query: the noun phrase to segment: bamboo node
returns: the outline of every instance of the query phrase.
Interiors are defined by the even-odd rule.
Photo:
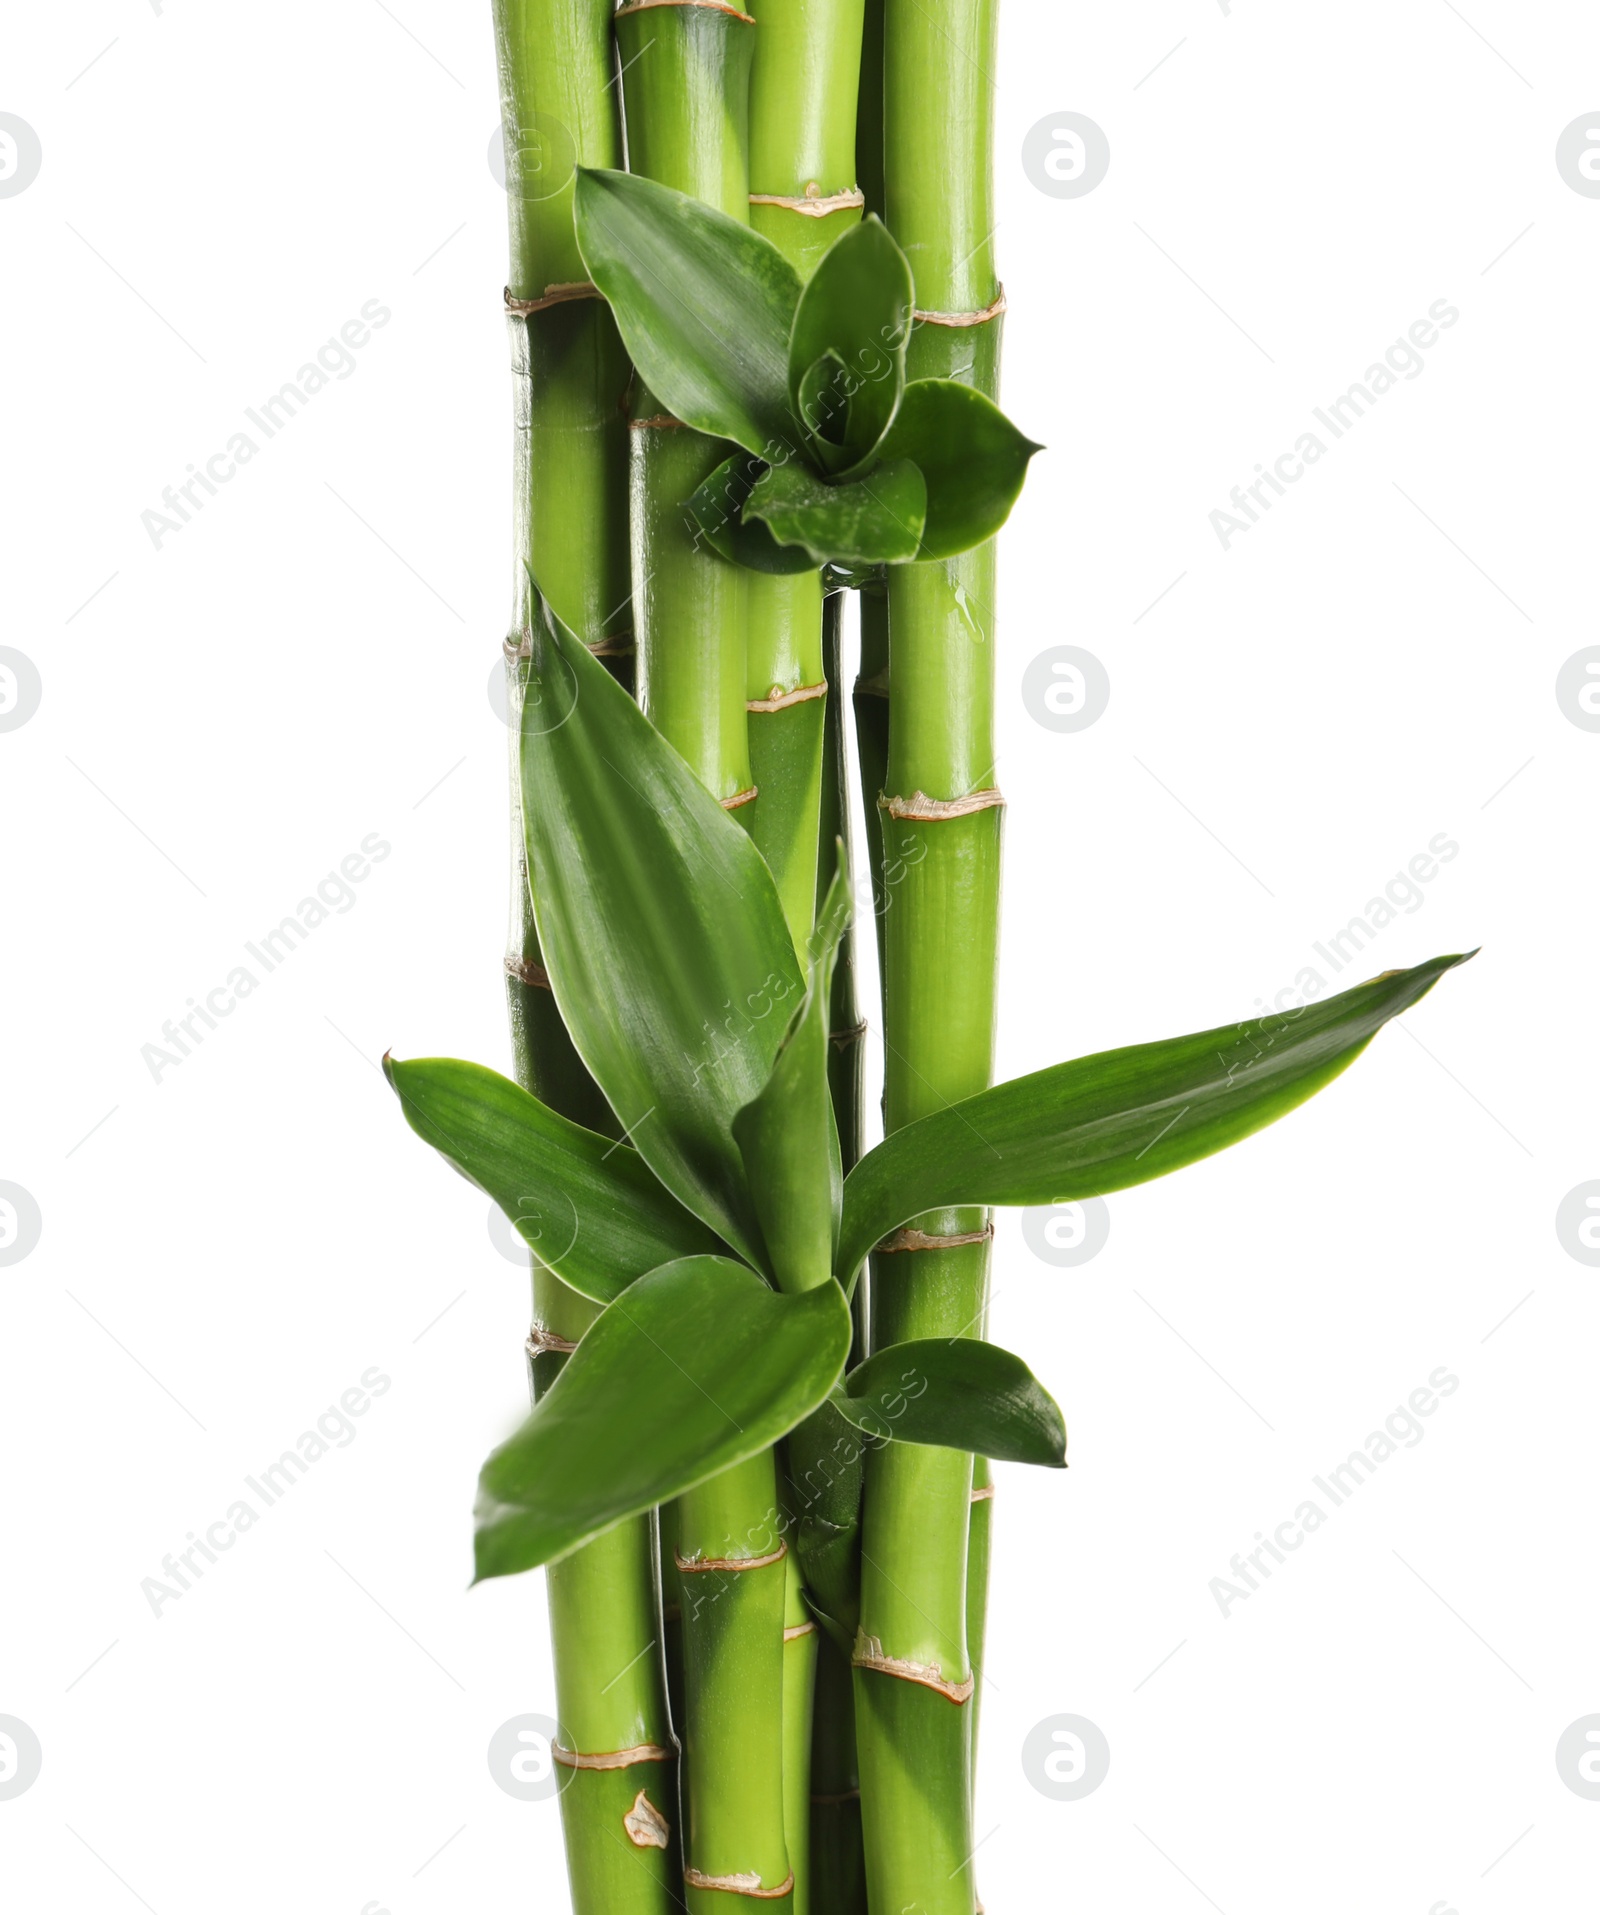
[[[578,1347],[577,1343],[558,1336],[542,1325],[535,1322],[526,1340],[525,1349],[531,1358],[547,1352],[570,1354]]]
[[[780,1540],[776,1550],[762,1556],[750,1558],[720,1558],[700,1557],[686,1559],[674,1549],[674,1560],[681,1573],[722,1572],[739,1572],[764,1568],[782,1561],[787,1553],[786,1541]]]
[[[662,429],[683,429],[683,422],[668,414],[657,414],[645,418],[629,420],[629,430]],[[670,0],[659,0],[659,4],[668,4]]]
[[[624,1829],[633,1845],[642,1848],[666,1849],[669,1845],[670,1827],[665,1818],[648,1799],[646,1792],[640,1789],[631,1809],[623,1818]]]
[[[719,801],[723,808],[730,811],[739,808],[756,800],[759,795],[759,788],[753,785]]]
[[[630,631],[604,637],[594,641],[585,641],[586,647],[592,655],[598,658],[617,656],[633,656],[636,650],[635,637]]]
[[[970,1501],[974,1503],[994,1498],[995,1492],[995,1485],[991,1484],[975,1486],[971,1492]]]
[[[926,822],[950,821],[993,808],[1003,808],[1006,802],[1000,790],[991,787],[978,790],[954,799],[935,799],[917,789],[910,798],[880,794],[877,806],[892,818],[903,821]]]
[[[508,315],[525,316],[544,310],[552,306],[577,300],[603,297],[598,287],[589,281],[577,282],[559,282],[547,286],[543,295],[537,299],[525,300],[514,297],[508,286],[504,290],[504,306]]]
[[[890,690],[888,665],[870,677],[858,676],[854,688],[856,695],[863,695],[888,698]]]
[[[993,1225],[989,1224],[981,1231],[946,1235],[937,1235],[925,1233],[911,1226],[902,1227],[880,1242],[875,1248],[875,1254],[889,1254],[947,1249],[987,1242],[994,1236]]]
[[[841,1051],[851,1044],[863,1040],[868,1029],[867,1021],[863,1019],[854,1026],[829,1032],[829,1043]]]
[[[540,963],[507,955],[505,962],[505,969],[508,975],[531,987],[548,990],[552,988],[548,973]]]
[[[815,218],[823,218],[835,212],[864,206],[864,195],[858,187],[822,197],[818,182],[808,182],[804,196],[795,196],[753,193],[748,196],[750,205],[770,205]]]
[[[726,14],[750,24],[754,24],[754,17],[733,6],[724,4],[724,0],[630,0],[630,4],[618,8],[614,18],[659,7],[701,7]]]
[[[1007,303],[1003,286],[995,301],[988,307],[979,311],[953,313],[914,309],[914,319],[919,322],[949,328],[968,328],[978,326],[1000,316],[1006,311]]]
[[[614,1751],[595,1753],[579,1752],[551,1743],[552,1758],[562,1766],[575,1770],[608,1771],[620,1769],[646,1762],[672,1761],[677,1759],[678,1748],[649,1743]]]
[[[782,1899],[792,1892],[794,1881],[792,1869],[778,1886],[773,1888],[762,1887],[759,1871],[748,1871],[735,1874],[715,1875],[706,1874],[689,1866],[684,1866],[683,1879],[688,1886],[704,1890],[718,1890],[743,1894],[760,1899]],[[667,0],[651,0],[652,4],[665,4]]]
[[[974,1678],[971,1673],[960,1683],[950,1683],[937,1665],[885,1655],[880,1639],[858,1633],[852,1659],[853,1666],[886,1674],[932,1688],[957,1705],[963,1704],[973,1695]]]
[[[772,713],[797,704],[825,697],[829,689],[827,682],[823,681],[813,685],[804,685],[792,691],[784,691],[781,686],[773,685],[765,698],[747,701],[747,713]]]
[[[857,1787],[845,1791],[829,1794],[812,1794],[809,1799],[814,1806],[836,1806],[860,1799],[861,1789]]]
[[[783,1640],[787,1642],[801,1639],[808,1635],[816,1632],[817,1626],[814,1621],[807,1621],[803,1623],[787,1627],[783,1630]]]

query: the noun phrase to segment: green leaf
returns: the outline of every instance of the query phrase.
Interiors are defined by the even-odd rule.
[[[711,548],[728,561],[763,573],[783,575],[816,570],[818,564],[802,546],[780,544],[762,521],[744,518],[743,509],[755,484],[768,469],[765,462],[741,451],[720,465],[689,498],[686,505]]]
[[[721,1247],[712,1232],[674,1200],[635,1150],[573,1124],[505,1077],[473,1063],[441,1058],[398,1061],[386,1056],[383,1067],[411,1128],[502,1209],[539,1261],[577,1291],[604,1304],[644,1273],[683,1256],[714,1253]]]
[[[783,543],[804,547],[816,561],[860,565],[907,561],[917,554],[924,524],[925,488],[919,469],[908,460],[895,460],[876,467],[867,478],[831,485],[797,459],[772,467],[755,486],[745,507],[745,519],[763,519]]]
[[[710,795],[608,672],[536,599],[521,738],[522,797],[530,887],[543,961],[568,1032],[632,1143],[667,1189],[753,1264],[763,1265],[762,1240],[731,1126],[733,1118],[764,1086],[803,983],[773,880],[748,834]]]
[[[966,1450],[988,1458],[1065,1469],[1066,1430],[1059,1407],[1020,1358],[994,1344],[974,1338],[915,1340],[886,1347],[856,1367],[829,1401],[860,1430],[876,1438]]]
[[[860,1431],[840,1409],[837,1390],[789,1434],[785,1444],[788,1484],[795,1520],[796,1547],[810,1607],[847,1658],[852,1649],[859,1621],[861,1504],[866,1453],[883,1445]]]
[[[850,1310],[838,1285],[829,1283],[796,1297],[777,1296],[754,1272],[720,1257],[695,1257],[670,1263],[644,1276],[602,1312],[519,1431],[489,1457],[480,1475],[475,1538],[476,1580],[518,1572],[554,1560],[617,1523],[674,1497],[772,1444],[825,1400],[847,1357],[851,1333]]]
[[[1004,523],[1020,493],[1032,455],[1043,449],[1019,432],[993,402],[975,389],[949,380],[921,380],[907,385],[897,414],[877,453],[883,460],[912,459],[923,474],[928,498],[920,559],[950,558],[993,536]]]
[[[822,471],[832,474],[855,462],[855,456],[842,441],[849,415],[851,378],[840,357],[831,350],[817,359],[801,378],[796,405],[797,417],[806,434],[808,451]]]
[[[806,995],[793,1014],[763,1090],[734,1118],[733,1133],[741,1151],[774,1278],[781,1290],[796,1292],[831,1281],[843,1176],[840,1148],[827,1071],[830,988],[839,944],[851,917],[850,893],[841,860],[819,912]]]
[[[905,359],[914,306],[912,273],[905,255],[876,216],[872,215],[845,232],[825,254],[801,293],[788,346],[788,388],[796,412],[804,423],[804,387],[817,361],[827,354],[837,358],[847,376],[848,411],[841,431],[824,434],[850,455],[841,464],[858,464],[871,456],[896,413],[905,384]]]
[[[796,435],[788,401],[787,368],[788,343],[800,292],[799,277],[775,245],[748,227],[671,188],[627,173],[579,168],[575,196],[577,241],[592,280],[609,301],[627,349],[645,383],[674,415],[702,432],[731,439],[754,454],[788,446]]]
[[[1382,1025],[1420,999],[1443,973],[1467,959],[1449,954],[1405,971],[1393,971],[1325,1001],[1183,1037],[1092,1055],[999,1085],[895,1132],[857,1165],[846,1181],[837,1271],[848,1285],[872,1245],[913,1217],[936,1208],[990,1205],[1042,1205],[1077,1200],[1126,1188],[1196,1162],[1253,1133],[1305,1101],[1351,1065]]]

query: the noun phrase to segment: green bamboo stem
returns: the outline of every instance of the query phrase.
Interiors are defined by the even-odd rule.
[[[809,1915],[814,1903],[811,1876],[811,1774],[818,1644],[818,1630],[805,1601],[803,1580],[792,1547],[786,1556],[783,1645],[783,1745],[782,1776],[786,1846],[794,1878],[792,1915]],[[826,1901],[819,1908],[837,1914]]]
[[[786,1547],[780,1542],[775,1455],[768,1450],[680,1496],[670,1521],[676,1532],[684,1702],[685,1897],[692,1915],[718,1915],[792,1900],[784,1783]],[[631,408],[632,559],[641,705],[710,791],[742,817],[752,800],[746,701],[747,576],[708,549],[684,513],[683,502],[732,449],[669,419],[651,394],[636,389]],[[748,80],[754,28],[749,16],[716,6],[656,5],[623,8],[615,18],[631,169],[748,220]]]
[[[544,982],[524,864],[517,740],[522,691],[521,644],[531,618],[529,568],[561,617],[624,675],[629,651],[626,433],[621,408],[630,370],[608,308],[596,296],[545,303],[549,289],[585,281],[572,223],[573,164],[616,165],[621,151],[605,0],[495,0],[494,17],[506,151],[511,250],[507,297],[514,397],[513,614],[505,651],[511,732],[512,909],[505,970],[515,1076],[553,1108],[596,1129],[615,1130],[609,1107],[577,1057]],[[575,1915],[665,1915],[679,1905],[680,1841],[675,1752],[662,1670],[654,1520],[647,1516],[625,1523],[550,1569],[547,1580],[565,1785],[560,1802]],[[550,1383],[596,1311],[535,1260],[529,1379],[536,1398]],[[577,1761],[598,1756],[616,1765],[597,1768]]]
[[[856,96],[863,0],[754,0],[757,24],[750,82],[748,219],[806,279],[835,240],[862,216],[854,181]],[[795,945],[803,955],[813,922],[812,882],[821,795],[823,736],[820,575],[814,572],[788,576],[751,575],[748,584],[747,672],[752,773],[759,794],[746,821],[774,874]]]
[[[992,543],[954,560],[890,568],[887,587],[891,665],[884,821],[885,1128],[890,1131],[987,1086],[992,1071],[1001,815],[993,782],[994,550]],[[975,1680],[968,1626],[973,1460],[965,1453],[892,1444],[869,1458],[863,1536],[862,1620],[855,1661],[869,1891],[874,1908],[918,1907],[927,1915],[970,1915],[977,1903],[971,1868],[971,1699]],[[912,263],[919,317],[908,359],[911,377],[957,377],[994,395],[999,355],[990,157],[996,0],[946,0],[935,15],[918,0],[884,0],[884,174],[887,223]],[[981,1334],[987,1288],[987,1218],[980,1210],[923,1216],[873,1263],[873,1343]],[[916,795],[939,806],[975,800],[979,805],[928,818]]]
[[[853,1677],[848,1655],[819,1631],[811,1767],[811,1894],[816,1915],[867,1915],[860,1781],[857,1763]]]
[[[688,1766],[687,1904],[692,1915],[725,1915],[788,1900],[792,1877],[786,1839],[783,1763],[784,1622],[787,1549],[780,1535],[774,1453],[769,1449],[679,1497],[677,1559],[683,1620]]]

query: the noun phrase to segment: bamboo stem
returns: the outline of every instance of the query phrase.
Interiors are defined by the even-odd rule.
[[[792,1899],[784,1782],[786,1549],[780,1544],[775,1457],[769,1449],[679,1497],[671,1521],[676,1533],[684,1698],[685,1897],[692,1915],[722,1915]],[[664,409],[641,388],[632,404],[632,553],[641,704],[652,721],[718,799],[744,799],[752,786],[746,706],[747,576],[704,546],[682,504],[732,448],[662,417]],[[710,6],[657,5],[621,10],[616,21],[631,169],[748,221],[748,90],[753,22],[741,12]],[[747,823],[753,804],[741,803],[734,814]]]
[[[630,370],[608,307],[595,298],[508,312],[514,395],[513,613],[506,657],[511,736],[512,903],[505,982],[516,1079],[553,1108],[595,1129],[616,1130],[610,1108],[577,1057],[542,975],[524,861],[517,724],[522,694],[521,640],[530,620],[530,567],[559,615],[591,644],[606,644],[627,674],[628,613],[626,430],[621,408]],[[571,1758],[633,1754],[613,1767],[573,1766],[560,1800],[575,1915],[665,1915],[679,1905],[680,1845],[675,1752],[664,1684],[654,1522],[648,1515],[623,1524],[550,1569],[547,1578],[558,1713],[565,1750]],[[620,141],[606,0],[495,0],[494,19],[507,157],[511,301],[534,305],[551,285],[585,280],[573,229],[573,164],[617,165]],[[562,1343],[576,1344],[597,1312],[536,1261],[533,1267],[534,1322]],[[565,1356],[546,1347],[529,1359],[535,1398],[555,1380]]]
[[[964,1453],[891,1444],[868,1458],[863,1538],[862,1625],[855,1658],[869,1890],[874,1908],[918,1907],[927,1915],[970,1915],[977,1903],[971,1872],[971,1701],[974,1673],[968,1629],[972,1458]],[[987,1086],[992,1067],[1001,813],[994,805],[956,818],[884,816],[885,1129],[890,1131]],[[945,0],[936,17],[918,0],[884,0],[883,130],[886,221],[912,263],[919,315],[971,316],[996,305],[990,152],[996,0]],[[887,591],[891,671],[885,790],[892,799],[950,801],[993,788],[994,551],[992,543],[953,560],[890,568]],[[980,1335],[986,1302],[988,1242],[982,1241],[877,1256],[873,1270],[873,1345],[920,1337]],[[910,377],[954,377],[995,395],[999,315],[971,325],[919,324],[907,359]],[[983,1212],[949,1211],[914,1220],[926,1236],[956,1238],[985,1230]]]
[[[690,1915],[729,1915],[729,1911],[785,1899],[792,1885],[785,1830],[783,1763],[784,1618],[787,1551],[779,1535],[774,1452],[767,1450],[679,1497],[677,1558],[684,1633],[689,1815],[685,1877]]]

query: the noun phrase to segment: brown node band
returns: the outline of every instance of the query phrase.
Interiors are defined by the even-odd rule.
[[[829,1032],[829,1041],[835,1048],[842,1050],[852,1043],[862,1041],[868,1029],[867,1021],[863,1019],[854,1026]]]
[[[598,1753],[582,1753],[551,1744],[552,1758],[564,1767],[576,1770],[616,1770],[647,1762],[673,1761],[677,1759],[678,1749],[655,1744],[643,1744],[615,1751]]]
[[[948,1249],[987,1242],[994,1236],[992,1223],[980,1231],[948,1235],[930,1235],[910,1226],[902,1227],[875,1246],[876,1254],[887,1254]]]
[[[951,328],[968,328],[983,324],[1005,313],[1007,303],[1003,287],[994,302],[988,307],[979,311],[955,313],[930,311],[919,309],[914,310],[914,319],[922,323]]]
[[[561,282],[547,286],[543,295],[537,299],[525,300],[514,297],[508,286],[504,290],[503,296],[506,313],[516,316],[525,316],[562,303],[603,297],[596,285],[589,281],[579,282]]]
[[[614,18],[659,7],[700,7],[729,15],[734,18],[751,24],[755,23],[753,17],[730,5],[724,4],[722,0],[631,0],[630,4],[618,8]]]
[[[787,1553],[787,1543],[781,1540],[774,1552],[755,1558],[696,1558],[687,1560],[674,1549],[674,1559],[679,1572],[696,1573],[715,1571],[738,1572],[764,1568],[783,1560]]]
[[[533,961],[507,956],[505,960],[505,969],[508,975],[531,987],[548,990],[552,988],[548,974],[543,966]]]
[[[548,1352],[569,1354],[577,1349],[577,1343],[561,1337],[539,1324],[534,1324],[525,1342],[526,1352],[533,1357]]]
[[[955,1704],[964,1704],[973,1694],[975,1683],[971,1673],[962,1683],[950,1683],[937,1665],[885,1655],[878,1639],[859,1634],[852,1657],[853,1667],[879,1672],[934,1689]]]
[[[668,414],[660,414],[628,421],[630,430],[660,429],[682,429],[683,422]],[[660,4],[676,3],[676,0],[659,0]]]
[[[880,809],[896,820],[919,822],[951,821],[993,808],[1003,808],[1006,801],[998,788],[989,787],[949,800],[932,798],[918,789],[910,798],[880,794],[877,802]]]
[[[765,699],[747,701],[746,708],[749,713],[771,713],[805,702],[825,697],[829,689],[828,684],[824,681],[813,685],[802,686],[792,691],[785,692],[780,687],[774,686]]]
[[[783,1882],[774,1888],[762,1887],[760,1873],[751,1871],[725,1875],[710,1875],[686,1865],[683,1871],[683,1879],[688,1886],[704,1890],[718,1890],[746,1895],[759,1899],[782,1899],[792,1892],[794,1881],[792,1869],[786,1876]]]
[[[750,205],[770,205],[794,211],[803,215],[820,218],[838,211],[864,206],[864,196],[859,188],[853,188],[823,197],[815,182],[809,182],[804,196],[792,196],[752,193],[748,195]]]
[[[669,1846],[671,1828],[664,1815],[649,1801],[646,1791],[641,1789],[636,1796],[633,1806],[623,1818],[624,1829],[630,1841],[635,1847],[665,1849]]]
[[[739,808],[756,800],[759,795],[759,787],[753,785],[719,801],[723,808],[730,811]]]
[[[582,641],[591,654],[597,657],[633,655],[636,648],[633,632],[624,632],[610,635],[594,641]],[[525,631],[518,640],[509,636],[502,642],[502,654],[508,663],[532,658],[531,634]]]
[[[858,677],[853,688],[856,694],[887,698],[890,690],[887,665],[870,677]]]
[[[810,1799],[812,1805],[835,1806],[860,1799],[861,1791],[859,1787],[842,1792],[829,1794],[811,1794]]]
[[[969,1500],[974,1503],[994,1498],[995,1493],[995,1485],[991,1484],[973,1487]]]
[[[797,1625],[786,1627],[783,1632],[783,1639],[786,1643],[793,1640],[798,1640],[808,1635],[816,1632],[817,1626],[814,1621],[808,1621]]]

